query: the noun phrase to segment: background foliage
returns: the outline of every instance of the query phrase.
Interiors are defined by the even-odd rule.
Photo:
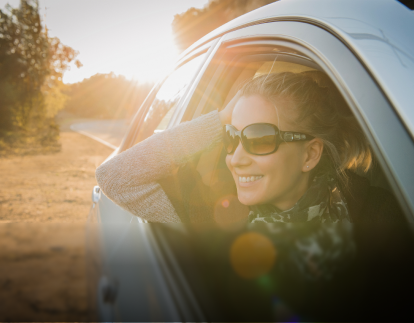
[[[113,73],[108,74],[97,74],[78,83],[68,85],[65,94],[68,98],[65,105],[65,111],[80,117],[89,118],[119,119],[130,118],[136,110],[140,107],[153,85],[148,83],[140,83],[128,80],[122,76],[117,76]]]
[[[75,59],[77,52],[68,46],[63,45],[58,38],[48,37],[47,29],[42,28],[37,1],[21,0],[20,8],[11,8],[8,4],[4,11],[0,9],[0,141],[0,149],[16,146],[28,146],[33,148],[37,145],[44,146],[56,146],[59,133],[58,127],[54,121],[54,117],[58,110],[64,107],[66,97],[62,92],[63,85],[62,76],[71,61]],[[81,66],[80,62],[76,61],[76,66]]]

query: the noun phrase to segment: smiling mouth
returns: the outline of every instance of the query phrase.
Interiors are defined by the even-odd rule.
[[[238,179],[239,179],[239,183],[245,183],[254,182],[262,178],[264,176],[246,176],[248,177],[243,176],[239,176]]]

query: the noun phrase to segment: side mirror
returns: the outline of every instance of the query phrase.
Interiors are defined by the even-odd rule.
[[[92,193],[92,199],[93,203],[97,203],[100,199],[101,193],[101,191],[99,186],[94,186]]]

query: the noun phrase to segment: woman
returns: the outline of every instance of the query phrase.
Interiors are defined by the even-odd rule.
[[[354,221],[401,218],[401,214],[392,196],[384,190],[370,186],[368,181],[348,171],[352,169],[368,170],[371,164],[371,156],[369,144],[336,88],[318,72],[296,73],[283,73],[260,76],[246,83],[232,101],[220,112],[215,111],[151,137],[106,162],[97,169],[96,178],[105,195],[130,212],[151,222],[182,222],[187,220],[174,202],[164,193],[169,189],[159,183],[194,159],[202,152],[210,149],[223,142],[227,151],[226,163],[235,181],[239,202],[250,207],[249,222],[273,222],[336,221],[346,219]],[[198,191],[201,198],[209,193],[203,189]],[[185,181],[189,176],[182,176]],[[207,221],[208,215],[202,218]]]

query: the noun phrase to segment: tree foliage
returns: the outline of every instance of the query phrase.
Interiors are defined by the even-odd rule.
[[[37,1],[21,0],[20,8],[13,8],[8,5],[4,11],[0,10],[0,137],[11,142],[24,138],[32,138],[31,143],[37,141],[44,145],[55,142],[58,135],[58,129],[53,118],[59,108],[63,108],[66,97],[61,93],[62,85],[62,76],[71,61],[75,59],[77,52],[61,43],[58,38],[48,38],[47,29],[42,28]]]
[[[142,103],[151,89],[153,85],[146,83],[139,83],[127,80],[124,76],[117,76],[113,73],[108,74],[97,74],[81,82],[69,85],[67,89],[66,94],[69,98],[65,106],[65,111],[80,117],[91,118],[103,118],[108,119],[127,118],[131,117],[136,110]]]
[[[182,51],[184,50],[196,41],[213,30],[230,21],[246,13],[263,6],[276,1],[277,0],[210,0],[208,4],[202,9],[191,8],[182,14],[175,15],[172,25],[172,27],[177,47]]]

